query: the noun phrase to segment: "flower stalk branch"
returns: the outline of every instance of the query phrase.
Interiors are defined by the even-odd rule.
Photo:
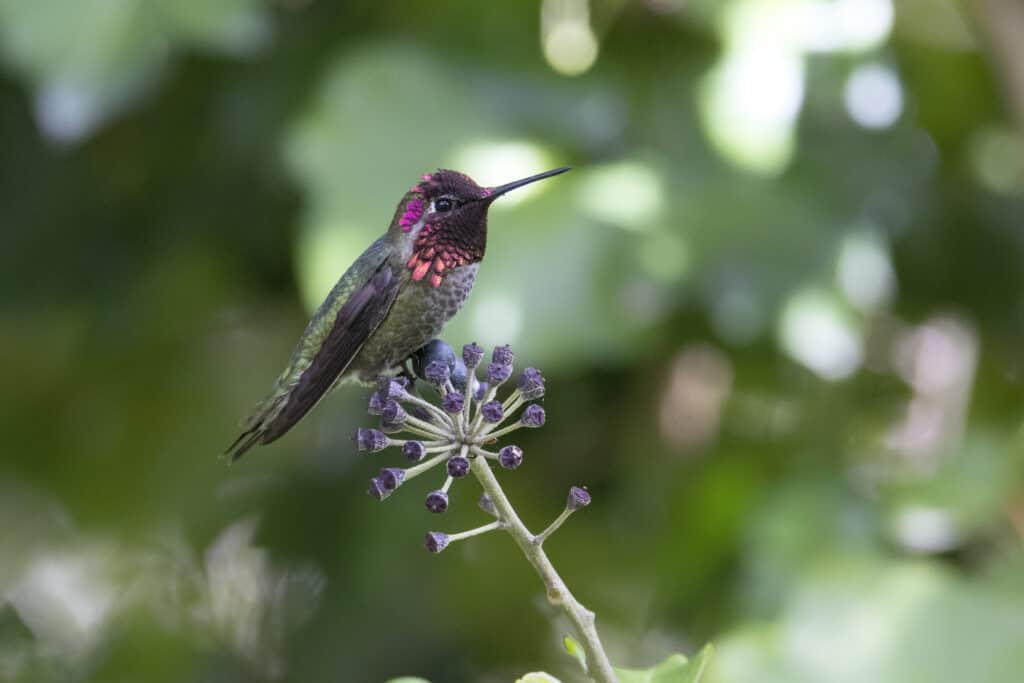
[[[505,523],[505,529],[512,537],[545,586],[547,598],[550,603],[561,608],[575,628],[587,655],[586,659],[591,677],[600,683],[616,683],[617,679],[596,629],[594,612],[586,608],[577,600],[556,570],[541,545],[547,537],[542,535],[534,536],[518,516],[486,460],[480,457],[472,460],[472,471],[493,503],[501,521]],[[558,518],[563,521],[571,513],[568,509]],[[554,529],[550,527],[544,533],[549,535]]]

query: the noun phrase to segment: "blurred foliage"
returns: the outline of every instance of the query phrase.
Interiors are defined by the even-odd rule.
[[[994,14],[1006,3],[947,0],[544,0],[539,3],[334,3],[315,0],[35,0],[0,0],[0,201],[5,249],[0,250],[0,427],[6,439],[0,466],[0,680],[381,680],[412,674],[433,681],[510,681],[532,669],[576,681],[536,579],[505,537],[482,537],[435,558],[419,547],[428,525],[455,531],[477,524],[473,484],[457,485],[445,519],[428,518],[412,488],[381,506],[362,493],[378,466],[355,456],[347,436],[367,420],[361,390],[345,386],[286,438],[229,468],[215,456],[234,436],[235,423],[272,383],[319,296],[390,220],[396,200],[421,173],[451,165],[491,184],[566,163],[575,171],[494,206],[487,257],[472,300],[445,333],[450,342],[506,343],[548,375],[547,426],[522,438],[527,464],[502,478],[526,522],[539,529],[555,515],[570,484],[588,485],[596,501],[551,544],[552,559],[597,620],[614,662],[639,669],[714,641],[711,683],[1018,681],[1024,666],[1024,455],[1020,431],[1024,368],[1024,134],[1013,65],[981,27],[1014,21]]]

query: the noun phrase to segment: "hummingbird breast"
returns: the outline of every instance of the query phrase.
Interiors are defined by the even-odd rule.
[[[350,373],[363,382],[374,382],[377,377],[405,360],[411,354],[440,333],[447,322],[461,309],[474,285],[479,263],[474,263],[456,268],[446,275],[439,287],[433,287],[429,282],[412,280],[408,271],[404,271],[402,277],[406,279],[387,316],[364,345],[350,367]]]

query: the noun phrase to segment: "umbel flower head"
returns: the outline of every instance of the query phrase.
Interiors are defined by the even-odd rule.
[[[468,475],[472,458],[484,458],[505,469],[517,469],[523,462],[523,450],[515,445],[506,445],[499,450],[490,450],[497,440],[519,429],[543,426],[545,419],[544,408],[531,402],[544,396],[544,378],[539,370],[527,367],[514,382],[507,382],[514,374],[514,354],[508,345],[493,348],[490,363],[483,364],[485,351],[475,343],[467,344],[459,355],[442,340],[433,340],[414,354],[412,360],[413,372],[424,382],[416,384],[403,377],[382,377],[368,403],[368,413],[379,417],[379,428],[360,428],[354,435],[358,450],[374,452],[397,446],[411,464],[408,468],[386,467],[370,481],[368,493],[382,501],[407,481],[436,468],[444,474],[443,485],[426,495],[425,506],[430,512],[441,513],[448,509],[448,492],[454,481]],[[417,392],[417,385],[430,387],[433,400],[428,400]],[[512,388],[503,400],[497,396],[506,383]],[[486,383],[477,377],[478,367],[486,377]],[[435,541],[434,546],[441,550],[445,544]]]

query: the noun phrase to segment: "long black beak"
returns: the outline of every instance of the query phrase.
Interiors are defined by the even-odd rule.
[[[486,201],[492,201],[498,197],[510,191],[540,180],[555,176],[571,170],[571,167],[566,166],[544,172],[492,188],[490,194],[486,197]]]

